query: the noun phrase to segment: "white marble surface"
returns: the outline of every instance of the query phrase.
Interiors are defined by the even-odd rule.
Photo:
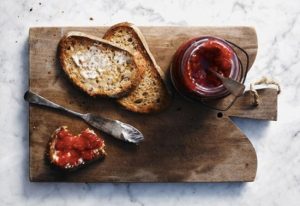
[[[245,0],[230,0],[226,1],[204,0],[135,1],[121,0],[87,1],[71,0],[55,0],[49,1],[39,0],[1,0],[0,5],[0,117],[0,205],[73,205],[166,205],[295,205],[300,205],[300,93],[300,0],[267,0],[263,1]],[[259,41],[259,52],[253,69],[248,76],[248,82],[262,75],[269,75],[280,81],[283,91],[279,98],[279,113],[277,122],[233,119],[247,135],[253,143],[258,155],[258,170],[256,179],[254,183],[186,184],[86,184],[30,183],[28,179],[28,127],[27,122],[28,106],[23,100],[23,93],[28,87],[28,48],[27,43],[29,26],[86,26],[109,25],[126,20],[141,25],[197,25],[201,26],[212,25],[250,25],[256,27]]]

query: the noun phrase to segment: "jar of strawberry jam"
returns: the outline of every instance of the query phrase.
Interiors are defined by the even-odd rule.
[[[238,57],[232,47],[224,40],[219,38],[208,36],[191,39],[181,45],[176,52],[174,56],[170,71],[171,73],[171,79],[176,90],[183,96],[199,100],[208,100],[221,98],[229,94],[228,90],[222,85],[222,83],[215,74],[209,71],[213,70],[226,77],[229,77],[237,81],[241,81],[241,70]]]

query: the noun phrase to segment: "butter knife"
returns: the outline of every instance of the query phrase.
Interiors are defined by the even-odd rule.
[[[73,111],[55,103],[54,103],[47,99],[31,91],[27,91],[24,96],[24,99],[30,103],[44,106],[52,108],[66,112],[71,114],[82,119],[89,124],[94,127],[112,136],[113,137],[123,141],[137,144],[138,143],[144,140],[143,134],[139,130],[132,126],[128,124],[122,122],[118,120],[113,120],[89,113],[84,114]]]

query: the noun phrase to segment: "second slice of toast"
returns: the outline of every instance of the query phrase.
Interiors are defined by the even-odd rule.
[[[163,80],[161,76],[162,72],[160,68],[157,64],[153,56],[150,51],[145,39],[142,34],[140,30],[134,25],[130,23],[124,22],[125,23],[120,23],[113,26],[106,32],[103,38],[114,43],[123,48],[129,51],[133,54],[135,61],[137,65],[140,69],[145,71],[140,82],[136,88],[128,95],[121,98],[116,101],[120,104],[127,109],[134,112],[143,113],[157,112],[163,110],[169,105],[170,101],[170,95]]]

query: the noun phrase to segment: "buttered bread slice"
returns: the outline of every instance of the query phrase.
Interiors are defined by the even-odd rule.
[[[58,55],[60,63],[63,69],[72,82],[85,92],[91,96],[96,96],[121,97],[127,94],[138,85],[141,79],[141,75],[144,73],[143,68],[138,68],[134,60],[133,55],[126,50],[121,48],[110,42],[81,32],[70,32],[61,39],[58,48]]]
[[[118,99],[117,102],[127,109],[134,112],[145,113],[155,112],[160,111],[164,109],[169,105],[170,101],[170,96],[162,77],[163,73],[160,68],[157,64],[153,56],[150,51],[145,39],[140,31],[137,27],[132,24],[126,22],[112,26],[105,34],[103,38],[112,42],[125,49],[129,51],[134,55],[135,61],[138,67],[145,71],[141,80],[138,86],[128,95]]]

